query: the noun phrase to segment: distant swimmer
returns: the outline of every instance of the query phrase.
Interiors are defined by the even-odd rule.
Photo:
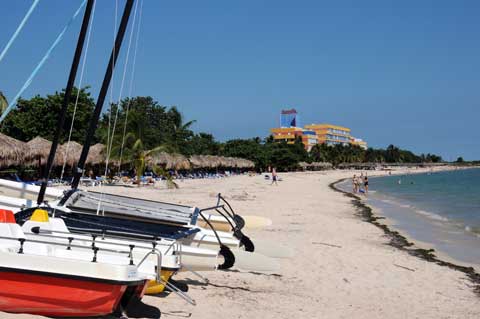
[[[402,182],[400,178],[397,183],[400,185]]]

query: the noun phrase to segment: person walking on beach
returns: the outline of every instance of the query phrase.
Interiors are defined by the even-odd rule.
[[[365,175],[364,180],[364,189],[365,195],[368,194],[368,188],[369,184],[368,177],[369,176]]]
[[[272,181],[271,185],[273,185],[275,183],[276,186],[278,186],[277,179],[277,174],[275,166],[272,170]]]
[[[358,192],[358,183],[357,178],[355,173],[353,176],[352,182],[353,186],[353,192],[356,193]]]

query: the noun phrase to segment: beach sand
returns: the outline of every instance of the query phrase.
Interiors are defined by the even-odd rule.
[[[188,273],[178,274],[175,279],[189,284],[189,293],[197,302],[197,306],[188,305],[176,295],[146,296],[143,301],[160,309],[162,318],[278,318],[480,318],[480,297],[474,293],[474,285],[465,273],[421,259],[389,245],[383,230],[363,220],[356,215],[357,208],[351,204],[352,199],[330,188],[330,184],[342,178],[350,178],[354,171],[331,171],[327,172],[279,173],[282,180],[278,186],[273,186],[261,176],[239,176],[213,180],[190,180],[179,182],[180,190],[155,189],[150,187],[134,188],[108,187],[109,192],[203,207],[214,205],[219,191],[228,199],[239,214],[264,216],[273,220],[273,225],[262,230],[244,231],[252,238],[267,239],[295,248],[295,257],[279,260],[281,267],[277,275],[267,275],[239,272],[216,272],[204,273],[211,281],[207,286]],[[35,316],[0,313],[0,318],[40,318]]]

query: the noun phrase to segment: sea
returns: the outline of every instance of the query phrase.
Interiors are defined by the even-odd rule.
[[[460,169],[458,170],[420,174],[394,175],[382,177],[369,177],[369,194],[365,198],[366,202],[380,215],[386,217],[388,224],[414,241],[422,242],[419,246],[423,248],[433,248],[442,254],[468,265],[480,267],[480,169]],[[346,181],[339,186],[346,191],[352,191],[351,181]]]

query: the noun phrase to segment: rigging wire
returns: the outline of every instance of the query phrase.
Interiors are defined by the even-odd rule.
[[[82,63],[80,76],[79,83],[77,87],[77,91],[72,118],[67,142],[67,146],[63,155],[64,160],[63,162],[62,169],[60,177],[60,180],[63,180],[67,159],[67,154],[69,154],[70,145],[72,133],[76,115],[81,88],[83,81],[84,72],[88,54],[89,45],[90,43],[91,33],[93,26],[95,14],[96,3],[95,1],[92,10],[92,15],[87,36],[87,40],[86,44],[85,53]]]
[[[36,75],[41,68],[51,55],[54,50],[63,38],[64,35],[87,2],[87,0],[83,0],[79,7],[60,33],[55,40],[41,60],[30,75],[27,80],[22,87],[15,97],[10,101],[9,105],[5,110],[0,117],[0,123],[2,123],[6,117],[15,107],[16,103],[19,98],[30,85]]]
[[[110,108],[109,106],[108,122],[106,150],[106,158],[108,159],[110,156],[110,151],[108,147],[109,143],[110,143],[110,139],[113,139],[113,136],[110,136],[111,120],[112,114],[111,109],[113,101],[113,95],[115,80],[115,68],[116,62],[114,61],[111,66],[112,74],[111,78],[111,82],[109,102]],[[113,31],[113,44],[112,54],[115,55],[115,47],[116,33],[118,13],[118,0],[115,0],[115,9]],[[96,214],[99,215],[102,200],[104,196],[104,192],[101,192],[101,197],[99,202],[97,206]],[[107,177],[108,171],[108,160],[106,160],[105,170],[104,172],[104,176]],[[101,212],[104,213],[104,210]]]
[[[114,121],[112,130],[111,134],[112,138],[111,137],[110,143],[108,147],[109,149],[108,156],[106,160],[106,166],[108,166],[111,154],[116,128],[121,100],[123,93],[124,86],[125,82],[126,73],[128,66],[132,41],[135,27],[135,23],[137,12],[138,2],[136,2],[135,6],[133,19],[132,23],[132,27],[130,33],[128,46],[126,56],[123,72],[119,93]]]
[[[107,176],[108,172],[109,161],[111,156],[111,153],[117,120],[118,118],[118,112],[120,105],[120,101],[123,91],[125,81],[126,71],[128,64],[131,47],[132,40],[132,36],[135,28],[135,22],[137,14],[138,2],[136,2],[134,12],[132,24],[127,51],[122,78],[117,105],[116,113],[112,130],[110,133],[111,114],[111,110],[113,105],[113,84],[112,87],[110,97],[111,101],[110,102],[109,119],[109,123],[108,136],[110,136],[109,141],[107,138],[107,148],[105,166],[105,171],[104,175]],[[99,215],[100,210],[104,195],[103,189],[98,203],[97,208],[96,214]],[[104,209],[102,209],[102,216],[104,213]]]
[[[137,57],[138,43],[140,33],[142,17],[143,9],[143,0],[141,0],[139,15],[138,25],[137,30],[135,42],[134,55],[132,65],[132,72],[130,80],[128,96],[129,97],[126,108],[126,112],[122,139],[119,162],[119,171],[121,170],[121,166],[122,162],[124,146],[125,143],[126,129],[128,119],[128,115],[131,102],[133,84],[135,75],[136,57]]]
[[[1,62],[18,35],[23,28],[32,13],[39,2],[41,0],[34,0],[26,14],[21,22],[8,42],[5,47],[0,54],[0,62]]]
[[[113,97],[114,88],[115,80],[115,69],[113,64],[112,67],[112,82],[110,90],[109,104],[108,115],[108,121],[107,140],[106,147],[107,145],[106,153],[108,159],[110,156],[110,151],[108,147],[109,144],[110,146],[110,139],[114,137],[110,135],[111,124],[112,112],[112,106],[114,98]],[[118,6],[118,0],[115,0],[115,14],[114,18],[113,37],[113,42],[115,42],[115,37],[117,24]],[[106,165],[105,170],[104,176],[107,176],[108,170],[108,165]],[[113,49],[113,54],[115,54],[115,45]]]

